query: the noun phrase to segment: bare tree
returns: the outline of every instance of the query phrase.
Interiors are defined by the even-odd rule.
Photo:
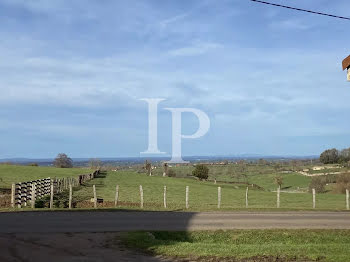
[[[148,176],[152,176],[152,165],[150,161],[146,160],[145,163],[145,169],[146,169],[148,174],[150,175]]]
[[[67,155],[63,153],[59,153],[61,154],[58,154],[54,161],[54,166],[60,168],[71,168],[73,167],[73,163],[72,159],[67,156]]]
[[[282,186],[283,182],[283,177],[281,176],[276,176],[274,179],[275,183],[280,187]]]
[[[96,158],[93,158],[89,160],[89,167],[92,169],[100,169],[102,166],[102,161],[100,159]]]
[[[276,172],[278,172],[281,168],[282,167],[281,163],[277,161],[278,162],[275,162],[273,166]]]
[[[241,177],[242,178],[247,182],[248,182],[248,178],[246,174],[247,170],[247,162],[245,160],[241,160],[239,161],[238,161],[235,169],[233,169],[233,177],[237,179],[237,182],[240,182]]]
[[[164,170],[163,174],[163,178],[164,177],[168,175],[168,164],[166,161],[163,165]]]

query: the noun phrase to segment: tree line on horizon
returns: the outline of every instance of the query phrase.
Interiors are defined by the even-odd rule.
[[[321,153],[320,158],[320,162],[324,164],[343,164],[350,163],[350,148],[342,149],[343,150],[338,150],[335,148],[331,149],[328,149]]]

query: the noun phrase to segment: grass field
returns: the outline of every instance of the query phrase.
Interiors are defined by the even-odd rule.
[[[91,170],[79,168],[67,168],[41,167],[26,166],[8,165],[2,164],[0,167],[0,188],[11,188],[12,183],[29,181],[39,179],[50,177],[52,178],[71,177],[80,174],[88,173],[92,171]]]
[[[113,203],[115,198],[115,188],[118,183],[119,187],[119,200],[121,206],[138,206],[140,202],[139,185],[143,185],[145,209],[163,209],[163,187],[167,185],[167,196],[168,210],[183,210],[185,207],[185,187],[190,186],[189,200],[190,210],[200,211],[211,210],[217,210],[217,191],[218,186],[222,187],[222,193],[221,210],[225,210],[245,208],[245,195],[246,185],[217,183],[202,181],[186,178],[174,178],[155,176],[150,177],[144,174],[140,174],[130,171],[110,171],[105,176],[97,178],[87,183],[82,187],[76,188],[73,194],[74,201],[89,200],[93,197],[92,185],[96,184],[97,196],[105,201]],[[249,187],[249,207],[255,209],[265,208],[266,209],[276,208],[276,193],[262,190],[256,189]],[[292,209],[301,209],[303,210],[312,208],[312,195],[308,193],[281,193],[281,208]],[[341,210],[345,210],[345,195],[339,194],[317,194],[316,203],[316,209]],[[300,181],[287,177],[291,174],[286,174],[288,183],[287,185],[293,186]]]
[[[234,230],[236,231],[196,232],[137,232],[127,233],[124,237],[124,241],[127,246],[141,250],[156,255],[161,255],[169,257],[178,257],[192,259],[198,259],[202,261],[235,261],[303,261],[346,262],[350,261],[350,230]]]
[[[254,175],[250,175],[249,180],[249,182],[256,184],[262,187],[266,190],[276,190],[276,185],[274,182],[274,178],[277,176],[282,176],[283,178],[282,190],[293,190],[306,191],[311,180],[311,178],[306,176],[303,176],[297,173],[285,173],[287,174],[279,173],[271,173],[273,174]]]
[[[306,190],[311,180],[311,177],[304,176],[294,171],[292,166],[287,165],[281,168],[276,168],[271,165],[264,165],[248,164],[244,166],[244,171],[242,171],[240,166],[235,164],[231,164],[227,165],[215,165],[209,166],[209,180],[217,179],[218,181],[229,182],[246,182],[258,185],[266,190],[276,190],[276,185],[273,179],[277,176],[283,176],[283,182],[282,189],[292,191],[299,190],[302,192]],[[194,168],[193,166],[175,166],[170,169],[175,171],[177,177],[190,177]],[[152,171],[153,175],[158,176],[162,176],[163,172],[163,168],[159,167]],[[290,170],[290,173],[282,172],[286,170]],[[306,166],[298,168],[301,169]],[[245,173],[243,175],[237,175]]]
[[[92,184],[96,185],[98,198],[102,198],[105,202],[100,207],[114,207],[115,187],[119,184],[119,207],[126,208],[138,208],[140,203],[139,186],[143,185],[144,197],[144,208],[152,210],[163,210],[163,188],[167,186],[167,210],[185,210],[185,190],[186,186],[190,187],[189,199],[190,211],[208,211],[217,210],[218,186],[222,188],[221,210],[231,210],[245,208],[245,194],[247,185],[243,183],[229,183],[219,182],[215,184],[211,181],[200,181],[186,176],[173,178],[167,177],[162,177],[162,168],[157,168],[151,177],[143,173],[139,173],[135,170],[127,171],[108,171],[81,186],[74,188],[73,197],[73,206],[90,208],[93,204],[89,201],[93,197]],[[248,181],[263,187],[264,189],[249,186],[249,209],[276,209],[276,186],[274,182],[275,175],[283,176],[283,183],[281,197],[280,209],[306,210],[312,208],[312,195],[306,192],[311,178],[303,176],[295,172],[283,173],[269,166],[265,167],[248,166]],[[10,188],[12,182],[20,182],[49,177],[67,177],[90,172],[90,169],[76,168],[63,169],[50,167],[40,167],[5,165],[0,165],[0,188]],[[345,195],[329,193],[326,194],[317,194],[316,201],[316,208],[326,210],[345,210]],[[235,181],[229,176],[230,172],[235,172],[233,164],[226,166],[210,166],[211,178],[215,177],[220,181]],[[177,173],[188,174],[192,172],[193,166],[182,166],[178,167],[172,167]],[[69,194],[62,194],[61,198],[66,198]],[[333,185],[329,185],[330,190]],[[300,193],[290,193],[295,191]]]

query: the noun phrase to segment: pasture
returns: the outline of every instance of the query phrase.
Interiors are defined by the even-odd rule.
[[[96,188],[97,198],[103,199],[103,203],[98,204],[98,208],[115,208],[116,185],[119,185],[118,208],[129,209],[140,209],[140,198],[139,185],[143,186],[144,205],[143,210],[164,210],[164,186],[167,186],[166,198],[167,210],[185,210],[194,211],[229,210],[246,209],[246,190],[248,186],[248,209],[276,209],[277,193],[277,186],[274,180],[277,175],[283,177],[282,191],[280,197],[280,209],[287,210],[307,210],[312,209],[312,194],[306,192],[311,179],[292,170],[290,166],[278,167],[271,165],[245,165],[243,169],[238,165],[231,164],[227,165],[209,165],[209,181],[199,181],[191,176],[193,166],[176,166],[169,168],[175,171],[177,177],[162,177],[163,171],[162,166],[152,170],[152,176],[148,176],[145,171],[138,168],[131,168],[127,170],[109,171],[102,172],[98,177],[81,185],[73,188],[72,200],[74,208],[92,208],[94,204],[90,201],[93,197],[93,184]],[[0,165],[0,188],[10,188],[12,182],[20,182],[49,177],[53,178],[70,177],[75,177],[80,174],[89,173],[91,169],[81,168],[65,168],[19,166],[9,165]],[[345,210],[345,195],[332,193],[332,184],[327,186],[330,192],[316,195],[316,210]],[[189,186],[189,209],[185,208],[185,187]],[[67,202],[68,196],[68,190],[54,198],[60,198],[60,202]],[[218,209],[218,187],[221,187],[221,202],[220,209]],[[218,180],[216,185],[214,179]]]
[[[190,210],[200,211],[213,210],[218,210],[217,206],[218,202],[218,187],[221,187],[222,196],[221,203],[221,210],[239,209],[246,207],[245,198],[247,184],[214,183],[210,181],[200,181],[190,178],[175,178],[156,176],[149,176],[131,171],[109,171],[103,177],[99,177],[86,183],[85,185],[76,189],[73,194],[73,198],[77,201],[88,200],[93,197],[92,192],[92,185],[96,185],[97,197],[105,200],[104,207],[113,207],[115,198],[116,185],[119,185],[119,207],[139,207],[140,203],[140,199],[139,186],[142,185],[144,197],[144,209],[159,210],[164,210],[163,203],[163,192],[164,186],[167,186],[167,210],[185,210],[185,188],[189,185],[189,202]],[[248,195],[248,204],[250,209],[272,209],[276,208],[276,192],[259,189],[248,185],[249,190]],[[312,194],[306,193],[285,193],[281,192],[281,208],[288,209],[301,209],[303,210],[312,208]],[[341,194],[317,194],[316,201],[316,209],[345,210],[345,195]],[[308,181],[300,175],[285,174],[286,178],[285,187],[296,187],[301,184],[301,181]],[[273,189],[273,178],[270,183],[266,183]],[[307,183],[303,185],[307,188]]]

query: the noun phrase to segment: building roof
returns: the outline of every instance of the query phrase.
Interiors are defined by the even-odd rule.
[[[350,54],[348,57],[343,60],[342,64],[343,70],[348,69],[346,68],[350,67]]]

